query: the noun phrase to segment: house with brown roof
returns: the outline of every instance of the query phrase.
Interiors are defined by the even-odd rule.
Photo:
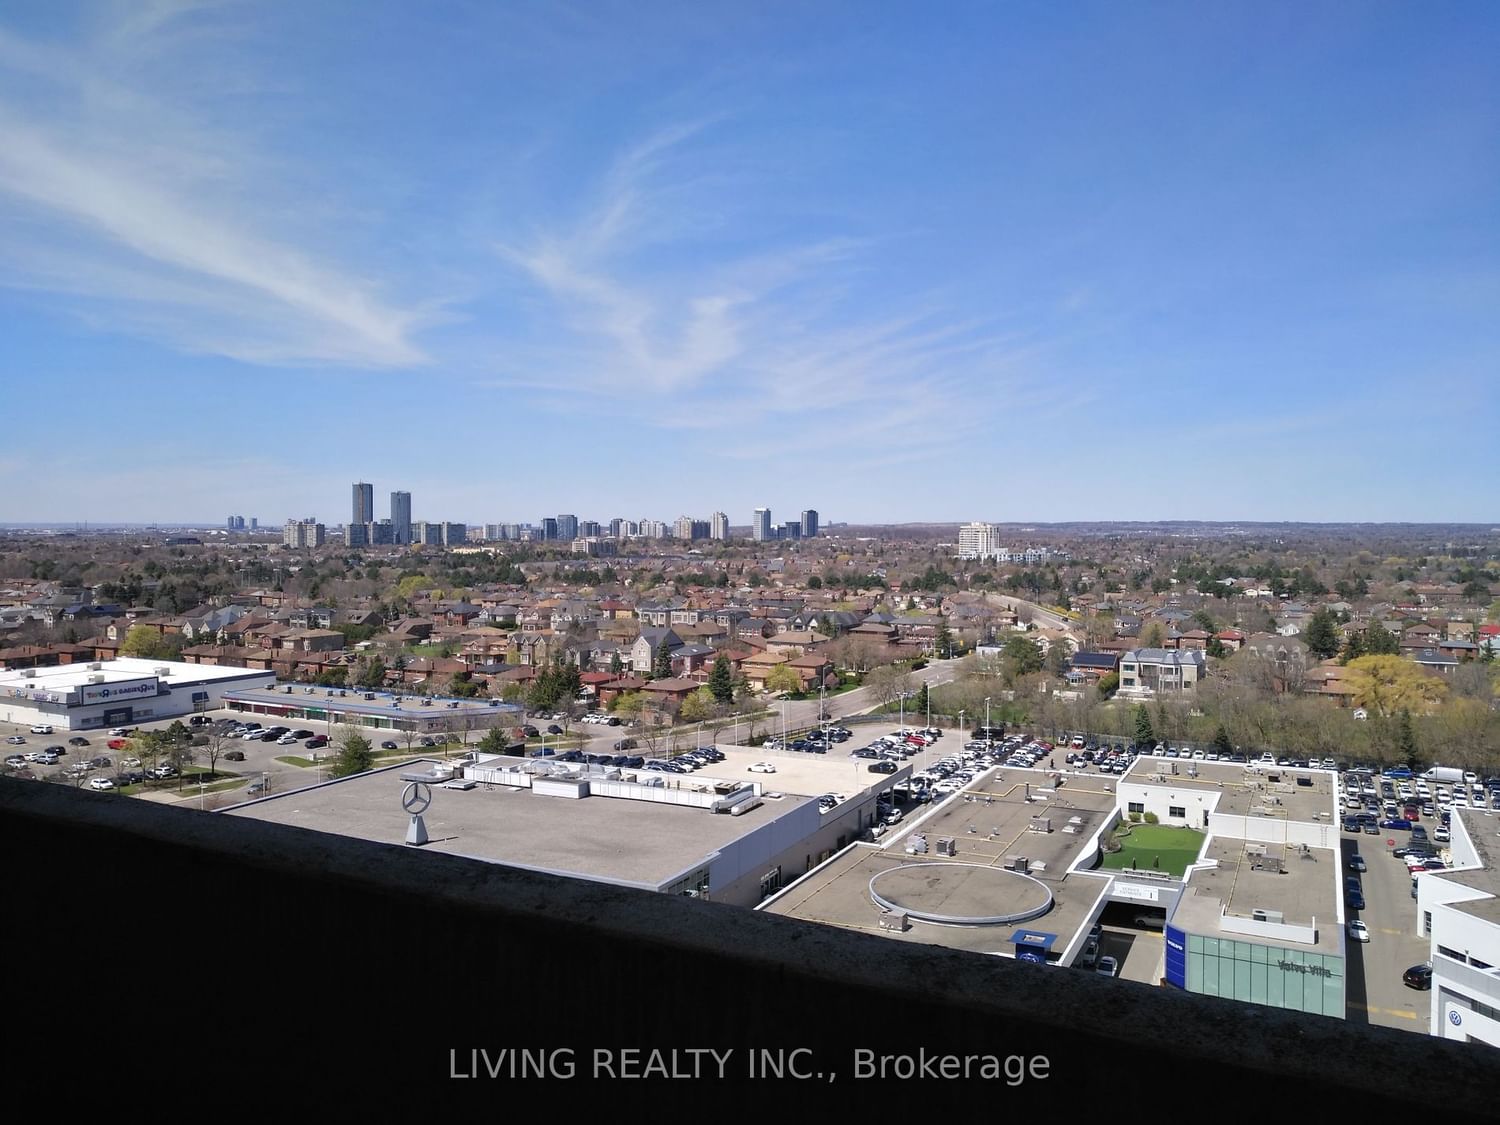
[[[675,714],[679,711],[684,700],[703,685],[698,680],[681,677],[675,677],[648,682],[640,690],[653,709],[663,713]]]

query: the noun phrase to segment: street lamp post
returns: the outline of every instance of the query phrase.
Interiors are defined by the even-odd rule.
[[[991,725],[990,716],[990,711],[991,697],[986,697],[984,701],[985,703],[985,726],[987,733]]]

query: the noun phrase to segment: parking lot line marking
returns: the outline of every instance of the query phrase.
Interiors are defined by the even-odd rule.
[[[1415,1020],[1418,1018],[1415,1012],[1406,1010],[1384,1009],[1380,1010],[1384,1014]]]

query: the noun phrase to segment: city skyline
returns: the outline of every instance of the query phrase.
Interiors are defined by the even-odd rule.
[[[818,468],[818,500],[845,522],[1274,521],[1480,521],[1496,518],[1490,435],[1500,421],[1500,76],[1495,5],[1307,7],[953,3],[942,20],[894,3],[716,9],[669,2],[606,10],[437,5],[443,14],[375,0],[352,19],[338,7],[83,3],[13,7],[0,17],[0,328],[8,402],[0,522],[173,522],[252,511],[269,527],[308,512],[348,513],[350,471],[399,479],[436,519],[536,519],[523,511],[638,512],[642,466],[688,465],[659,515],[746,513],[767,502],[765,482]],[[494,442],[493,418],[533,456],[522,503],[465,448]],[[59,428],[59,404],[92,403]]]

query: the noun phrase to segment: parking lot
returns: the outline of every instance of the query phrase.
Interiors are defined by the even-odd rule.
[[[115,779],[132,768],[126,763],[132,751],[109,749],[109,742],[116,741],[107,730],[73,731],[56,730],[50,735],[32,733],[29,725],[0,722],[0,739],[22,738],[22,744],[4,743],[5,758],[57,747],[62,749],[55,764],[27,762],[18,767],[8,766],[8,771],[42,780],[60,780],[92,792],[102,783],[94,779]],[[283,746],[268,742],[225,741],[216,765],[217,783],[238,777],[246,784],[232,791],[233,796],[243,796],[245,787],[259,781],[273,792],[304,787],[319,781],[320,771],[277,761],[278,756],[311,757],[313,753],[302,746]],[[209,803],[191,774],[184,778],[153,780],[131,791],[147,799]],[[166,731],[174,721],[189,722],[187,716],[138,724],[134,731]],[[206,768],[208,763],[204,747],[195,747],[194,765]],[[207,712],[205,717],[216,721],[239,717],[228,711]],[[229,761],[224,755],[232,751],[244,753],[244,761]],[[86,745],[71,745],[69,739],[86,739]],[[107,762],[107,765],[89,765],[93,762]],[[318,752],[328,757],[328,750]]]
[[[1346,876],[1352,873],[1348,864],[1356,848],[1365,861],[1366,871],[1359,875],[1366,905],[1363,911],[1350,911],[1349,917],[1364,920],[1370,934],[1367,944],[1350,939],[1347,948],[1346,979],[1346,1018],[1353,1022],[1362,1022],[1422,1033],[1429,1032],[1428,993],[1406,988],[1401,979],[1406,968],[1429,959],[1429,941],[1416,936],[1416,901],[1410,896],[1411,878],[1403,862],[1392,855],[1394,835],[1388,831],[1379,836],[1346,836],[1341,845],[1341,867]]]

